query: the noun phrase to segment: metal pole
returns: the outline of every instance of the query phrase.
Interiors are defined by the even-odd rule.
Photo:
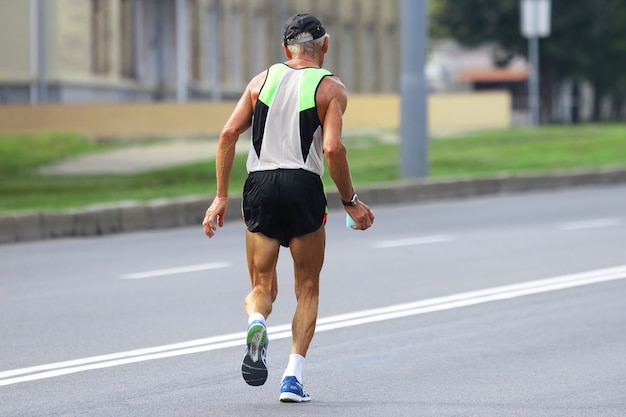
[[[37,66],[39,78],[38,87],[38,98],[39,102],[44,103],[48,101],[47,63],[47,46],[46,42],[47,22],[47,12],[45,0],[38,0],[37,9],[37,20],[38,28],[37,37],[38,53]]]
[[[402,50],[401,99],[401,139],[400,154],[401,175],[411,177],[428,177],[428,137],[427,114],[427,85],[424,71],[427,52],[427,7],[426,0],[402,0],[401,21],[402,26],[401,35]]]
[[[135,80],[141,82],[144,75],[144,70],[140,52],[143,44],[143,35],[145,30],[143,17],[144,15],[143,3],[138,0],[132,0],[131,6],[132,22],[132,40],[133,46],[132,50],[133,68],[133,76]]]
[[[206,60],[207,78],[210,88],[210,100],[217,101],[221,100],[221,79],[222,77],[220,69],[220,49],[219,13],[220,9],[218,3],[213,3],[207,7],[207,24],[206,47]]]
[[[30,0],[29,4],[30,14],[29,18],[30,20],[30,76],[30,104],[37,104],[38,100],[38,48],[39,50],[38,41],[38,5],[39,7],[38,0]]]
[[[276,16],[279,23],[276,25],[276,30],[277,34],[275,44],[276,42],[276,62],[281,62],[285,59],[284,52],[282,47],[282,43],[284,30],[284,25],[289,16],[287,16],[287,8],[285,0],[278,0],[276,4],[277,8],[277,12]]]
[[[188,73],[189,69],[188,64],[188,41],[187,36],[188,32],[187,9],[187,5],[186,0],[176,0],[176,54],[176,76],[177,80],[176,95],[178,102],[186,102],[188,98]]]
[[[539,72],[539,30],[540,8],[538,0],[532,0],[532,25],[533,27],[532,34],[529,39],[529,54],[531,66],[531,69],[528,88],[529,88],[531,126],[538,126],[540,122],[539,80],[540,77]]]
[[[156,70],[157,88],[155,94],[156,100],[165,100],[167,92],[167,85],[165,65],[166,65],[165,52],[165,32],[163,29],[167,25],[164,7],[165,3],[154,1],[151,6],[154,10],[153,15],[153,19],[151,31],[154,31],[154,48],[156,56]]]
[[[540,80],[539,69],[539,37],[534,36],[529,39],[529,52],[531,63],[531,71],[529,79],[530,108],[531,110],[531,126],[537,126],[540,124],[540,107],[539,90],[540,92],[539,84]]]

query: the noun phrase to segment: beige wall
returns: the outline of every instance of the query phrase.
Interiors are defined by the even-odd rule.
[[[0,133],[17,132],[57,131],[77,132],[91,138],[106,137],[138,137],[153,136],[211,134],[218,133],[234,107],[234,103],[226,102],[218,103],[192,102],[184,104],[169,103],[90,105],[85,106],[66,105],[12,106],[0,106]]]
[[[480,93],[431,94],[428,99],[428,121],[430,131],[435,134],[445,134],[460,131],[467,131],[489,129],[503,129],[511,126],[511,97],[508,92],[500,91]],[[350,96],[344,122],[346,127],[353,128],[367,126],[387,129],[399,127],[401,98],[393,93],[386,95],[360,95]]]
[[[90,57],[91,40],[90,35],[90,3],[86,1],[64,0],[46,0],[46,42],[45,49],[48,57],[46,67],[46,74],[49,81],[54,81],[65,78],[79,81],[94,78],[91,74]],[[31,79],[31,44],[30,33],[31,17],[30,2],[26,0],[0,0],[0,82],[9,80],[15,82],[23,82]]]
[[[0,41],[0,82],[13,81],[19,81],[23,82],[30,79],[30,51],[29,2],[25,0],[0,0],[0,28],[1,32]]]
[[[70,105],[12,106],[0,106],[0,133],[47,131],[67,131],[78,132],[89,137],[101,137],[217,134],[234,108],[235,102],[193,102],[186,104],[164,103],[74,106]],[[503,92],[487,93],[431,95],[429,99],[429,126],[431,133],[436,134],[473,130],[503,129],[511,126],[511,103],[510,94]],[[351,95],[344,123],[345,129],[366,128],[397,129],[400,122],[400,97],[396,95]]]
[[[399,113],[400,109],[400,99],[398,95],[394,94],[365,94],[363,95],[349,95],[347,108],[344,119],[344,127],[349,128],[370,127],[388,129],[398,128],[400,121]]]
[[[55,19],[50,21],[52,34],[54,34],[53,47],[56,52],[55,66],[54,70],[59,77],[72,79],[83,79],[91,74],[91,57],[90,53],[91,47],[91,5],[89,1],[62,0],[48,0],[50,12],[54,11]],[[112,5],[117,3],[112,1]]]
[[[511,117],[512,101],[510,93],[506,92],[495,91],[491,92],[444,94],[432,94],[429,99],[429,113],[428,117],[431,130],[443,133],[474,130],[507,128],[511,126]]]

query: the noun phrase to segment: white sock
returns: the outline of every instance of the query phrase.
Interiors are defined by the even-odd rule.
[[[287,376],[295,376],[300,383],[303,384],[302,376],[302,372],[305,360],[305,358],[298,354],[290,354],[289,361],[287,367],[283,375],[283,380]]]
[[[265,318],[261,313],[255,312],[256,313],[252,313],[248,318],[248,324],[250,324],[254,321],[256,320],[261,321],[264,325],[265,323]]]

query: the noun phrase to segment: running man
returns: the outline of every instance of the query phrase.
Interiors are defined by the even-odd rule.
[[[244,380],[251,386],[263,385],[267,378],[266,352],[268,347],[266,324],[278,292],[276,268],[280,247],[289,247],[293,261],[297,307],[293,318],[291,353],[282,380],[279,400],[285,402],[310,402],[310,395],[303,387],[302,371],[306,355],[314,334],[318,309],[319,281],[325,250],[326,195],[321,178],[325,161],[347,213],[354,221],[353,230],[365,230],[372,226],[375,216],[368,206],[359,200],[353,187],[345,147],[342,141],[342,120],[347,104],[346,88],[338,78],[322,67],[329,44],[329,36],[318,19],[308,14],[297,14],[288,19],[285,25],[283,46],[287,61],[275,64],[251,80],[220,135],[216,161],[217,193],[203,220],[203,230],[210,239],[219,227],[223,226],[228,200],[229,179],[235,153],[235,145],[240,135],[252,126],[252,140],[247,162],[248,177],[243,190],[243,213],[246,225],[246,254],[252,289],[245,299],[244,305],[248,318],[247,346],[241,369]]]

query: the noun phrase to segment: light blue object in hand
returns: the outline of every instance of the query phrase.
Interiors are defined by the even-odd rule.
[[[346,213],[346,227],[351,228],[356,225],[354,221],[349,214]]]

